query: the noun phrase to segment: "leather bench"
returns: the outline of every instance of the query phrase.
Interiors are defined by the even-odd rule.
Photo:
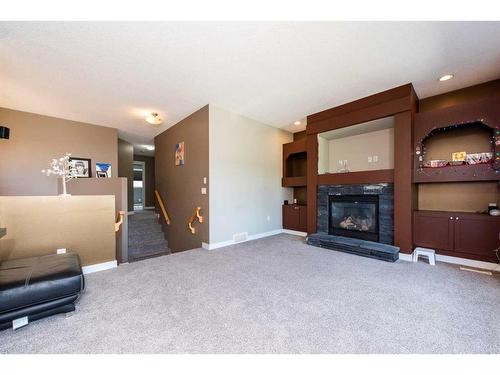
[[[54,314],[75,311],[75,302],[84,288],[84,279],[78,254],[66,253],[3,261],[0,265],[0,330],[23,325],[28,323]]]

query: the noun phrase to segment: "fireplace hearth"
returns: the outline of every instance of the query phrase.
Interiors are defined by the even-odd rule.
[[[329,195],[329,234],[348,237],[377,242],[379,241],[379,227],[378,223],[379,209],[379,199],[378,195]]]

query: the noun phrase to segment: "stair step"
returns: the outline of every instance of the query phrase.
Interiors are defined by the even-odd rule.
[[[142,241],[156,240],[161,239],[165,239],[165,236],[163,231],[155,231],[153,232],[139,232],[129,233],[128,238],[129,242]]]
[[[136,214],[129,216],[128,229],[128,245],[129,261],[134,261],[151,257],[169,254],[171,253],[161,224],[159,223],[158,218],[153,211],[137,211]]]
[[[144,235],[146,236],[151,233],[163,233],[162,228],[161,226],[146,226],[144,227],[138,227],[140,228],[134,227],[129,227],[128,231],[129,235]]]
[[[128,241],[129,247],[141,247],[143,248],[149,246],[154,246],[159,245],[168,244],[168,241],[164,238],[151,238],[153,239],[147,238],[145,239],[137,238]]]

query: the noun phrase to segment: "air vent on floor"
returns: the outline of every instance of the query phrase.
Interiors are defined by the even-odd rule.
[[[248,236],[248,233],[246,232],[243,232],[239,233],[233,234],[233,241],[236,242],[246,241]]]

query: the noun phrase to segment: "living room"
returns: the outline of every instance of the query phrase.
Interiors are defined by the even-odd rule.
[[[128,20],[69,22],[63,14],[60,21],[49,22],[43,17],[0,21],[0,156],[0,354],[353,354],[367,365],[371,355],[419,354],[424,363],[431,354],[482,354],[469,362],[462,355],[457,362],[486,370],[499,356],[498,309],[500,305],[500,117],[499,22],[442,21],[394,22],[355,21],[153,22]],[[292,365],[282,357],[273,366]],[[451,366],[443,355],[441,366]]]

